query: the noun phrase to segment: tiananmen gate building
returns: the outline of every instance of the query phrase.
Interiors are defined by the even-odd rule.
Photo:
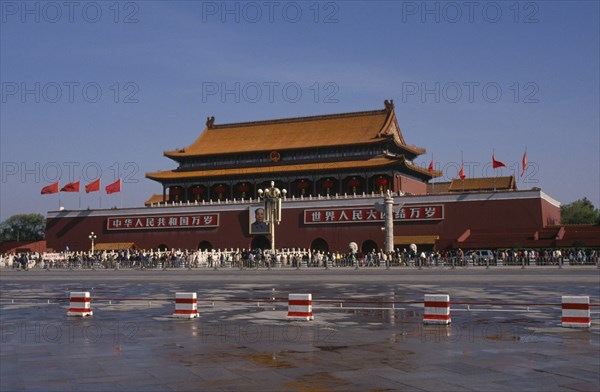
[[[259,199],[259,189],[266,189],[272,180],[278,188],[288,190],[282,206],[282,222],[277,228],[277,248],[303,248],[347,252],[349,242],[356,242],[363,251],[380,250],[384,245],[384,216],[377,204],[382,204],[384,192],[393,192],[396,209],[394,213],[394,243],[398,248],[413,243],[428,249],[571,246],[569,232],[560,226],[560,204],[539,189],[517,190],[514,177],[478,178],[431,184],[429,180],[441,174],[415,165],[414,160],[427,150],[406,143],[396,116],[393,101],[385,101],[384,109],[360,112],[217,125],[213,116],[208,118],[205,129],[189,147],[163,153],[178,164],[176,169],[147,173],[146,177],[161,184],[162,192],[152,196],[140,208],[48,211],[46,237],[48,248],[58,249],[89,250],[89,232],[95,232],[99,242],[116,243],[132,242],[141,248],[210,249],[270,247],[269,233],[254,228],[255,213],[264,205]]]

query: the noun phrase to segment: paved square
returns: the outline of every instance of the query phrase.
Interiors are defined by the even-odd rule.
[[[410,270],[406,269],[241,271],[237,270],[149,271],[1,271],[0,312],[0,390],[88,391],[119,390],[135,391],[240,390],[250,391],[313,390],[489,390],[600,391],[600,323],[597,306],[592,308],[592,327],[588,329],[561,328],[561,295],[588,295],[592,304],[600,303],[600,270],[592,267],[519,269],[509,267],[487,270],[461,269]],[[422,325],[424,293],[450,294],[452,325]],[[286,321],[288,293],[312,293],[314,321]],[[197,292],[200,318],[189,320],[172,318],[176,292]],[[67,317],[69,291],[91,291],[93,316],[85,318]]]

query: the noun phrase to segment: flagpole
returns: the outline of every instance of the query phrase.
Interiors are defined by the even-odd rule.
[[[433,176],[432,179],[432,194],[435,194],[435,184]],[[435,165],[433,151],[432,154],[432,156],[433,168],[435,172]]]
[[[463,177],[464,175],[464,157],[463,150],[461,150],[461,168],[463,171]],[[462,186],[463,190],[462,188],[463,194],[465,191],[464,182],[464,178],[461,177]]]
[[[493,158],[492,167],[493,165],[494,174],[494,178],[493,182],[494,192],[496,192],[496,178],[497,174],[496,169],[494,166],[495,156],[495,151],[493,148],[492,160]]]
[[[522,164],[522,177],[525,173],[526,167],[526,163],[525,158],[526,160],[527,145],[525,148],[524,157],[525,159],[523,159]],[[525,188],[526,189],[528,189],[527,182],[527,178],[526,176],[524,180]]]

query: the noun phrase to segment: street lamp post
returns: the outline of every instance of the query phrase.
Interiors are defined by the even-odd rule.
[[[88,236],[91,241],[91,249],[92,255],[94,252],[94,242],[97,237],[94,232],[91,232],[89,236]]]
[[[285,196],[287,192],[285,189],[279,190],[275,185],[274,181],[271,181],[271,187],[264,190],[260,189],[258,191],[259,197],[263,199],[266,218],[265,220],[269,227],[269,231],[271,238],[271,256],[275,256],[275,223],[278,224],[281,222],[281,212],[282,200]]]

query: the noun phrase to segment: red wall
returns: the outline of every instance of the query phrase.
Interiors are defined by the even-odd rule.
[[[398,176],[397,180],[398,189],[407,194],[419,195],[423,195],[427,193],[427,183],[402,176]]]
[[[141,214],[158,213],[176,214],[183,209],[179,207],[92,211],[65,212],[66,217],[54,217],[62,213],[48,213],[46,240],[49,247],[59,251],[64,250],[67,245],[74,250],[89,250],[91,243],[88,237],[92,230],[97,234],[97,243],[116,242],[135,242],[140,248],[157,248],[161,243],[173,248],[196,249],[201,241],[209,241],[214,248],[250,248],[254,236],[248,234],[248,205],[239,205],[235,211],[216,206],[195,208],[202,211],[220,211],[220,227],[211,228],[129,231],[107,231],[106,226],[107,215],[124,216],[134,211]],[[532,233],[547,226],[549,220],[556,219],[560,214],[559,207],[539,197],[510,198],[506,200],[493,200],[499,193],[488,193],[462,199],[461,195],[409,197],[396,198],[396,202],[404,202],[408,204],[444,204],[445,218],[438,221],[394,222],[394,235],[437,235],[442,239],[456,239],[466,230],[492,229],[501,231],[520,230],[531,230]],[[383,201],[379,198],[351,199],[295,203],[289,202],[284,203],[282,223],[276,228],[276,244],[278,248],[308,248],[314,239],[321,238],[328,242],[330,250],[346,251],[349,242],[356,241],[359,245],[368,240],[373,240],[382,248],[384,243],[383,222],[370,222],[305,225],[303,215],[304,209],[325,208],[352,208],[358,204],[368,206]]]

